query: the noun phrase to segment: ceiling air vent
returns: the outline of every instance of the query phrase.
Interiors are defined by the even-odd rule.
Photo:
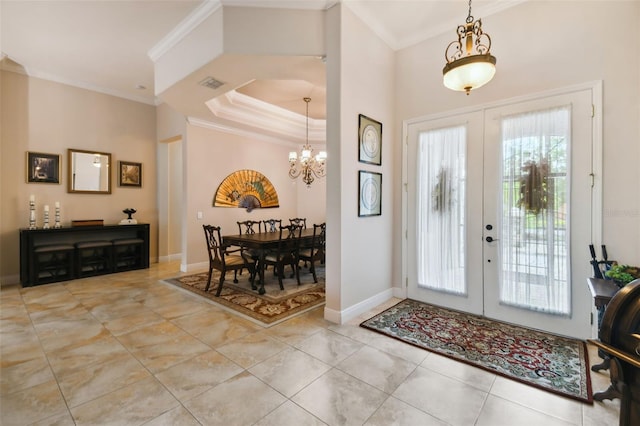
[[[206,78],[199,82],[199,85],[207,87],[215,90],[225,84],[225,83],[216,79],[212,77],[206,77]]]

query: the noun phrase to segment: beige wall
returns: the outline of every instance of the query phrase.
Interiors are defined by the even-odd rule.
[[[127,217],[121,210],[132,207],[138,211],[133,217],[140,222],[151,224],[151,261],[157,259],[156,160],[156,130],[155,107],[16,73],[2,71],[2,125],[0,155],[2,180],[0,228],[1,236],[0,278],[3,284],[19,282],[19,228],[28,227],[29,197],[32,193],[36,197],[38,226],[42,226],[43,205],[60,202],[62,225],[69,226],[72,219],[103,219],[105,223],[114,224]],[[112,193],[107,195],[67,194],[67,148],[74,148],[112,153]],[[26,183],[26,151],[59,154],[61,159],[61,184]],[[142,162],[143,166],[143,188],[118,187],[116,172],[118,161]]]
[[[640,21],[640,2],[620,1],[588,1],[584,2],[526,2],[495,15],[482,17],[483,27],[493,40],[492,52],[497,58],[497,73],[492,82],[468,95],[449,91],[442,85],[443,50],[455,36],[454,31],[397,52],[396,99],[398,121],[491,102],[597,80],[603,80],[604,101],[603,114],[603,175],[595,178],[603,180],[603,243],[607,245],[610,257],[626,263],[640,264],[640,142],[640,36],[628,33],[628,28],[635,28]],[[589,259],[587,247],[574,247],[573,250],[584,251],[585,269]],[[395,146],[396,163],[400,166],[401,144]],[[519,30],[524,22],[531,33]],[[580,14],[579,25],[575,27],[576,11]],[[395,230],[401,231],[398,223]]]
[[[339,3],[327,13],[327,111],[328,115],[327,132],[329,163],[327,210],[327,297],[325,317],[336,322],[343,322],[368,303],[375,303],[378,297],[388,298],[394,281],[392,258],[393,228],[394,218],[392,204],[398,185],[393,179],[394,163],[392,159],[394,140],[394,64],[393,51],[387,46],[348,8]],[[358,163],[358,113],[383,122],[382,153],[382,167]],[[358,169],[383,173],[382,216],[358,217]]]
[[[298,186],[304,186],[300,180],[292,181],[288,175],[288,153],[292,148],[287,145],[273,144],[260,139],[258,134],[254,137],[236,135],[191,124],[187,127],[187,136],[183,142],[183,153],[185,166],[183,183],[184,205],[184,237],[181,269],[185,271],[207,268],[208,262],[202,224],[210,224],[222,227],[223,234],[237,233],[237,221],[276,218],[283,219],[283,224],[288,224],[288,219],[305,213],[305,210],[298,210]],[[280,208],[255,209],[251,212],[238,208],[212,207],[216,190],[224,178],[240,169],[248,169],[260,172],[273,184],[278,194]],[[320,199],[325,199],[326,179],[318,179],[305,194]],[[324,220],[325,214],[324,205],[317,205],[313,212],[314,220]],[[198,211],[204,215],[201,220],[197,218]]]

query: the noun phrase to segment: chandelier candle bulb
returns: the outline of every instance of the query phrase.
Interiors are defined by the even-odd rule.
[[[301,175],[304,183],[309,187],[316,177],[324,177],[326,174],[325,166],[326,156],[326,152],[322,151],[316,156],[313,155],[313,149],[309,143],[309,106],[310,98],[306,97],[303,99],[306,104],[306,141],[301,150],[301,154],[299,160],[296,152],[290,152],[289,155],[290,168],[289,173],[290,178],[295,179]]]

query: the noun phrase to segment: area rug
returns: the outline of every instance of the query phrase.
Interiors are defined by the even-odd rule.
[[[283,282],[284,290],[280,290],[277,278],[271,270],[265,272],[265,295],[259,295],[257,291],[252,289],[246,272],[238,277],[238,284],[233,284],[233,272],[228,273],[219,297],[215,296],[219,280],[219,272],[214,271],[209,291],[204,291],[207,282],[208,272],[203,272],[171,278],[163,281],[198,295],[231,312],[242,316],[265,327],[269,327],[319,306],[325,303],[325,267],[316,265],[318,283],[313,283],[313,278],[306,268],[300,270],[301,285],[298,285],[295,278],[288,278],[288,273]]]
[[[492,320],[487,318],[447,309],[407,299],[363,322],[361,326],[425,349],[535,387],[584,402],[593,403],[586,344],[582,341],[554,335]]]

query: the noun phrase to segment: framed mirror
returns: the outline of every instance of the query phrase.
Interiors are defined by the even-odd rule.
[[[111,194],[111,175],[110,171],[111,161],[111,154],[101,152],[72,149],[68,149],[68,193],[75,193],[106,194]]]

